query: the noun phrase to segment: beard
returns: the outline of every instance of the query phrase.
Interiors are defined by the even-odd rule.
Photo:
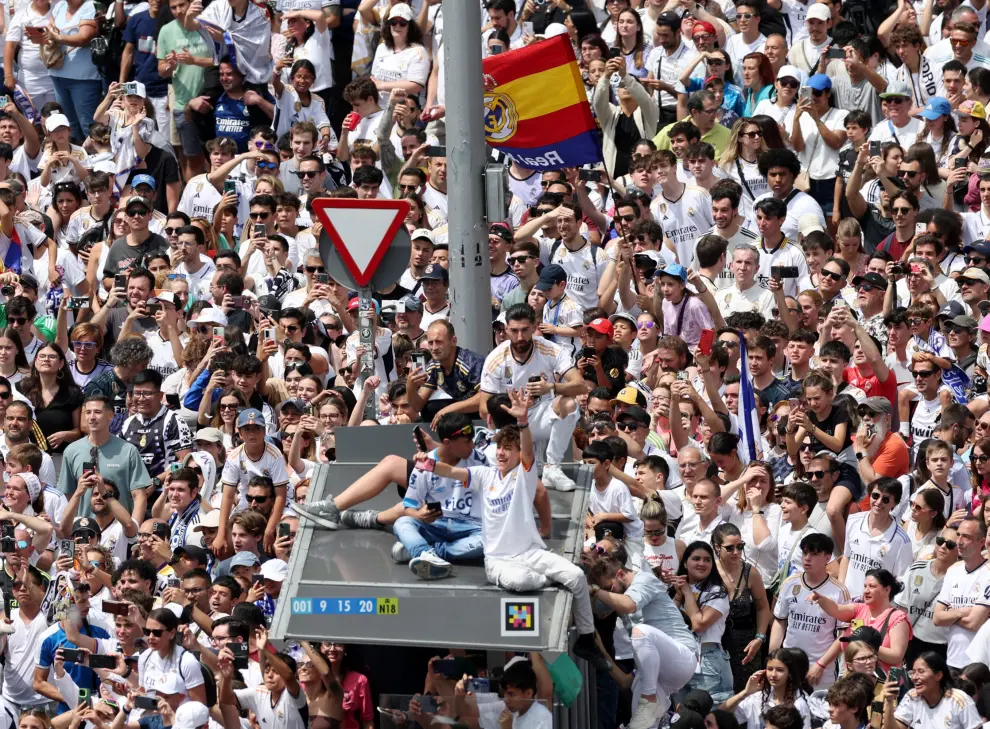
[[[867,458],[872,461],[880,450],[881,446],[890,430],[890,425],[888,419],[884,419],[879,422],[875,423],[876,432],[872,442],[866,451]]]

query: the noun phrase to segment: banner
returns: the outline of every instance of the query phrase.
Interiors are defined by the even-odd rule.
[[[569,37],[565,34],[518,49],[486,58],[483,62],[485,90],[485,130],[487,143],[523,166],[537,171],[579,166],[601,160],[600,138]]]
[[[738,418],[740,440],[738,449],[740,460],[744,465],[752,461],[763,460],[762,443],[754,384],[749,367],[745,337],[743,332],[739,330],[740,350],[739,358],[740,380],[740,394],[738,402]]]

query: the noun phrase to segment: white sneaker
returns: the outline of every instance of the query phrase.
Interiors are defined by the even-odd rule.
[[[421,579],[426,580],[433,580],[442,579],[449,576],[452,571],[452,565],[448,562],[438,557],[433,550],[429,550],[412,559],[409,564],[410,570]]]
[[[628,729],[650,729],[656,725],[660,715],[660,706],[658,701],[650,702],[641,697],[636,708],[635,712],[628,725]]]
[[[391,552],[392,557],[395,562],[400,564],[409,562],[412,557],[402,542],[397,541],[393,546]]]
[[[576,488],[576,484],[573,480],[566,476],[559,465],[547,464],[543,471],[542,478],[545,487],[564,492],[574,491]]]

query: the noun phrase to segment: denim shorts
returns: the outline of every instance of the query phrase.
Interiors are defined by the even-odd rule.
[[[698,670],[686,686],[685,690],[701,689],[710,694],[716,707],[733,696],[733,677],[728,652],[720,645],[712,643],[707,643],[701,646],[700,664]]]

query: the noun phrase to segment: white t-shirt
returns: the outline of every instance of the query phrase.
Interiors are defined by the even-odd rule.
[[[757,161],[749,162],[739,157],[736,164],[731,165],[727,171],[729,177],[741,185],[742,191],[739,207],[739,213],[748,221],[755,221],[754,201],[769,192],[769,187],[767,181],[759,172]],[[738,173],[742,170],[742,176]]]
[[[212,223],[215,208],[221,200],[221,195],[205,175],[196,176],[186,184],[178,205],[178,210],[187,214],[190,218],[201,217],[206,219]]]
[[[510,558],[537,549],[545,549],[545,544],[538,531],[533,509],[533,499],[536,493],[537,479],[535,462],[527,468],[521,463],[503,478],[495,467],[472,467],[468,469],[470,475],[468,486],[482,495],[484,505],[482,528],[485,558]]]
[[[769,280],[774,266],[795,266],[798,270],[799,278],[790,278],[782,280],[785,295],[796,298],[799,292],[799,282],[801,278],[810,275],[806,258],[802,249],[790,240],[786,239],[774,249],[767,249],[765,241],[761,238],[757,246],[760,256],[758,278],[761,286],[765,280]]]
[[[697,634],[700,643],[721,643],[730,607],[728,596],[724,588],[719,586],[711,586],[703,592],[699,591],[696,586],[692,584],[692,589],[698,604],[699,610],[710,607],[719,612],[719,617],[709,627]]]
[[[138,668],[141,685],[146,691],[153,691],[167,674],[173,674],[181,678],[187,689],[201,686],[204,682],[201,665],[190,652],[177,645],[164,659],[157,651],[149,648],[142,652],[138,660]]]
[[[890,120],[883,120],[875,125],[869,137],[869,141],[877,141],[881,142],[896,141],[904,150],[908,149],[925,130],[925,122],[912,116],[904,127],[896,127]]]
[[[44,634],[50,628],[45,611],[40,611],[32,621],[25,623],[18,609],[14,609],[11,616],[15,632],[7,637],[6,647],[3,653],[5,660],[3,667],[3,697],[6,701],[20,705],[37,705],[46,703],[47,699],[34,691],[33,686],[34,670],[36,666]]]
[[[941,729],[974,729],[982,725],[982,721],[971,698],[964,692],[958,689],[950,689],[938,704],[934,707],[929,706],[926,700],[919,696],[914,688],[900,702],[894,714],[896,719],[911,729],[925,729],[937,727]]]
[[[476,493],[471,490],[463,483],[454,479],[444,478],[425,470],[415,469],[408,482],[408,488],[403,498],[403,506],[413,509],[417,509],[430,502],[440,502],[444,518],[467,522],[480,526],[482,519],[482,507]],[[468,459],[463,459],[456,464],[456,468],[468,468],[474,466],[488,466],[487,460],[480,451],[474,451]],[[436,448],[428,454],[433,460],[438,460],[438,452]]]
[[[767,320],[772,319],[772,310],[776,305],[772,292],[755,284],[742,292],[736,285],[716,291],[715,298],[723,317],[733,313],[750,312],[755,312],[764,316]]]
[[[904,531],[894,520],[883,534],[877,536],[871,535],[868,519],[870,512],[860,512],[849,516],[847,520],[844,550],[843,554],[849,561],[845,582],[850,594],[854,599],[862,596],[866,573],[872,569],[883,568],[896,576],[902,574],[910,565],[913,560],[912,543]]]
[[[599,490],[597,485],[591,488],[588,503],[588,509],[592,514],[607,513],[618,513],[630,519],[624,526],[626,540],[633,542],[642,542],[644,526],[633,506],[631,495],[627,486],[616,479],[612,479],[604,490]]]
[[[136,536],[132,538],[128,538],[124,532],[123,524],[115,519],[102,531],[100,539],[100,544],[110,550],[117,564],[127,559],[129,547],[137,540]]]
[[[588,243],[574,251],[569,250],[562,242],[553,253],[550,262],[561,265],[567,274],[566,292],[583,309],[598,307],[598,286],[608,264],[608,257],[605,252]]]
[[[687,268],[694,259],[694,251],[697,239],[714,224],[711,213],[712,201],[707,192],[699,187],[685,186],[682,195],[676,200],[669,200],[661,192],[651,204],[650,209],[654,219],[662,228],[665,236],[674,246],[679,262]]]
[[[939,644],[945,644],[947,640],[947,628],[934,625],[933,618],[936,600],[944,583],[944,576],[936,577],[932,572],[933,560],[927,559],[913,562],[900,578],[904,588],[894,599],[894,603],[907,612],[912,625],[912,635],[925,642]],[[980,641],[978,635],[973,645]]]
[[[812,663],[820,659],[832,644],[837,636],[848,624],[827,615],[819,605],[808,600],[812,592],[817,592],[840,605],[848,604],[851,600],[848,591],[842,583],[829,575],[821,585],[810,587],[805,583],[805,573],[792,576],[782,583],[774,609],[774,617],[786,621],[786,631],[782,646],[788,648],[799,648],[805,651]],[[824,687],[835,681],[835,663],[823,673],[823,680],[832,678]]]
[[[800,120],[801,131],[805,146],[799,157],[803,170],[808,171],[811,179],[824,180],[837,177],[838,172],[839,150],[831,148],[822,138],[818,130],[817,124],[810,114],[803,114]],[[849,112],[843,109],[830,108],[821,118],[822,123],[832,132],[844,131],[844,121]]]
[[[742,76],[742,70],[743,60],[746,55],[756,52],[763,52],[766,40],[766,38],[761,32],[752,43],[747,44],[744,40],[742,33],[736,33],[727,39],[724,49],[730,57],[733,65],[733,71],[735,78],[735,82],[737,86],[744,87]]]
[[[788,197],[787,206],[787,215],[784,223],[781,228],[782,233],[789,239],[793,241],[799,240],[798,224],[801,218],[806,215],[815,215],[823,229],[827,228],[825,219],[821,207],[816,200],[806,193],[795,189]],[[771,197],[774,193],[768,192],[758,197],[756,202],[762,199]]]
[[[332,62],[334,58],[334,51],[331,41],[332,32],[328,29],[320,32],[314,28],[314,32],[302,46],[296,48],[293,57],[294,61],[305,59],[312,62],[316,70],[316,78],[310,90],[314,96],[318,92],[333,87]],[[286,72],[286,80],[288,76]]]
[[[283,691],[277,702],[273,704],[271,692],[262,685],[251,688],[234,690],[236,698],[241,707],[249,709],[254,712],[257,717],[258,725],[267,729],[306,729],[307,725],[302,716],[301,711],[307,704],[306,694],[300,687],[297,696],[293,697],[287,689]]]
[[[647,542],[644,547],[644,560],[650,569],[674,572],[679,568],[679,560],[677,556],[675,539],[668,536],[663,544],[658,546],[654,546]]]
[[[924,400],[920,394],[916,398],[917,406],[912,416],[910,425],[912,442],[912,460],[916,457],[919,445],[923,441],[932,437],[941,411],[941,402],[937,394],[933,400]],[[928,363],[925,367],[934,367],[934,363]]]
[[[990,568],[985,560],[980,566],[971,572],[967,572],[966,565],[962,562],[958,562],[949,567],[943,581],[943,585],[936,602],[952,609],[968,607],[976,605],[985,606],[990,604]],[[961,626],[958,622],[948,627],[948,665],[955,668],[961,668],[968,664],[966,652],[976,633]]]
[[[414,82],[421,85],[425,91],[432,64],[426,49],[421,45],[417,44],[411,45],[400,51],[391,50],[382,42],[376,50],[371,72],[372,77],[377,81],[389,82],[402,80]],[[387,107],[390,91],[381,91],[380,96],[380,106]]]
[[[519,390],[528,383],[530,377],[541,376],[550,381],[561,381],[563,377],[574,365],[571,356],[565,348],[538,337],[533,339],[533,349],[526,361],[522,362],[517,361],[511,349],[511,343],[507,341],[499,345],[486,357],[480,384],[481,391],[491,394],[505,393],[509,388]]]
[[[265,454],[257,461],[253,461],[246,453],[243,444],[228,452],[228,456],[223,468],[221,480],[224,487],[236,487],[238,491],[238,500],[235,511],[239,511],[248,508],[246,497],[248,483],[253,476],[262,476],[271,478],[276,488],[287,487],[289,479],[284,456],[273,444],[265,442]]]
[[[40,44],[32,42],[24,31],[25,27],[43,28],[48,26],[52,16],[50,11],[43,15],[39,14],[31,3],[26,3],[10,18],[5,41],[20,44],[20,50],[16,57],[18,69],[17,83],[24,87],[28,94],[34,94],[39,91],[54,90],[49,70],[40,59]]]
[[[763,718],[765,711],[777,705],[777,703],[772,691],[765,704],[763,700],[763,692],[760,691],[747,697],[735,708],[734,714],[740,724],[753,728],[762,729],[765,725]],[[811,723],[811,715],[806,696],[802,693],[794,702],[794,706],[799,712],[804,722],[803,729],[810,729]]]

